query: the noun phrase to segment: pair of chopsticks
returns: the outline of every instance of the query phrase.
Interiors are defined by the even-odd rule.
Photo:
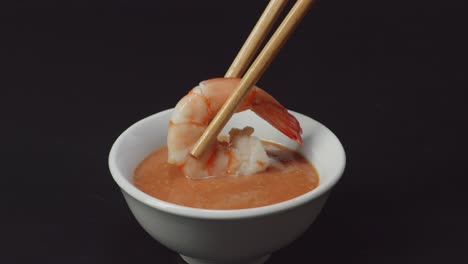
[[[190,154],[196,158],[200,157],[211,143],[217,136],[226,124],[250,90],[256,83],[269,66],[310,8],[315,0],[298,0],[269,40],[243,77],[238,86],[223,105],[202,135],[193,147]],[[230,67],[224,77],[240,77],[252,60],[256,52],[265,38],[287,3],[287,0],[271,0]]]

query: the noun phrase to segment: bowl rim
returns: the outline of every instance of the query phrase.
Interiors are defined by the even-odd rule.
[[[288,109],[291,114],[304,117],[312,120],[321,126],[337,140],[342,156],[343,162],[335,175],[327,182],[319,185],[310,191],[292,199],[270,205],[258,207],[242,209],[205,209],[189,207],[175,204],[164,201],[149,195],[140,190],[129,181],[118,168],[116,160],[117,150],[123,140],[133,129],[141,124],[160,117],[173,109],[171,108],[159,112],[146,117],[134,123],[123,132],[119,136],[112,145],[108,158],[108,164],[112,177],[119,187],[123,191],[138,201],[153,208],[170,214],[193,218],[206,219],[227,220],[249,218],[253,218],[271,214],[276,214],[299,206],[318,198],[328,192],[341,178],[346,165],[346,155],[342,143],[331,130],[319,122],[303,114]]]

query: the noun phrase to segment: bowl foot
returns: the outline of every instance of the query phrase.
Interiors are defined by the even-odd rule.
[[[217,262],[208,260],[198,259],[182,255],[180,255],[183,260],[189,264],[225,264],[228,262]],[[262,264],[266,262],[270,256],[271,255],[267,255],[259,258],[248,260],[240,262],[229,262],[229,264]]]

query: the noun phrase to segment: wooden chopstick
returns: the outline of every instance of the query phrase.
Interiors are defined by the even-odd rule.
[[[231,65],[227,71],[224,77],[241,77],[253,59],[260,46],[270,31],[273,25],[276,21],[284,8],[288,0],[271,0],[267,6],[259,19]]]
[[[298,0],[260,53],[242,79],[239,85],[226,101],[192,149],[190,154],[195,157],[200,157],[206,149],[216,138],[227,122],[232,116],[239,105],[250,90],[257,82],[276,56],[280,50],[315,1],[313,0]]]

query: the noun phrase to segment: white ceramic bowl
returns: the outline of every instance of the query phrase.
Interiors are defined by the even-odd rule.
[[[232,127],[242,127],[249,125],[255,127],[255,135],[261,138],[277,142],[302,153],[315,167],[319,173],[320,183],[316,189],[293,199],[272,205],[257,208],[233,210],[210,210],[185,207],[163,201],[148,195],[136,188],[132,183],[133,172],[139,163],[154,150],[166,144],[167,129],[172,109],[170,109],[150,116],[134,124],[121,134],[112,147],[109,157],[109,165],[112,176],[121,189],[130,209],[141,226],[154,238],[168,248],[178,253],[190,264],[202,264],[264,263],[271,253],[289,244],[301,235],[312,223],[318,215],[326,200],[330,191],[340,178],[345,166],[345,152],[340,142],[332,132],[320,123],[299,113],[291,112],[299,121],[303,129],[304,146],[300,147],[250,111],[247,111],[234,115],[225,128],[224,133]]]

